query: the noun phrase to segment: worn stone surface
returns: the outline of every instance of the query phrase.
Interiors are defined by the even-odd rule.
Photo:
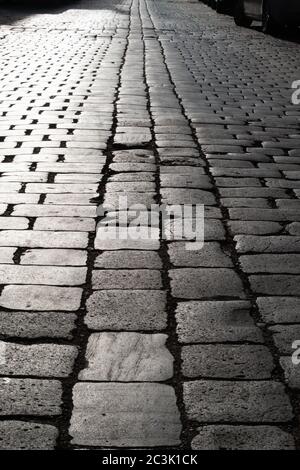
[[[87,253],[82,250],[67,250],[63,249],[59,250],[51,249],[46,249],[42,250],[38,249],[32,249],[26,251],[21,258],[21,264],[30,265],[39,265],[62,266],[85,266],[87,261]]]
[[[50,380],[25,379],[10,378],[0,378],[0,415],[26,415],[49,416],[59,415],[61,411],[61,395],[62,393],[60,381]]]
[[[132,268],[139,269],[144,268],[155,269],[159,269],[162,267],[162,263],[159,257],[158,253],[149,251],[144,252],[142,251],[127,250],[129,251],[112,252],[114,251],[104,252],[97,257],[95,261],[95,267],[98,268],[113,269]]]
[[[184,384],[184,394],[188,417],[197,421],[212,422],[220,421],[227,422],[233,421],[248,422],[283,422],[290,421],[293,416],[292,409],[287,395],[282,384],[272,381],[233,382],[219,381],[207,381],[203,380],[199,381],[188,382]]]
[[[188,251],[185,243],[179,242],[175,242],[168,245],[168,251],[171,263],[175,266],[208,267],[233,267],[233,264],[229,256],[222,252],[220,245],[216,243],[205,243],[202,249]]]
[[[224,425],[212,425],[208,426],[203,426],[199,428],[198,433],[192,442],[192,449],[197,450],[291,450],[295,449],[295,445],[292,436],[282,430],[278,427],[272,426],[252,426],[240,425],[236,426]]]
[[[172,269],[169,271],[171,280],[172,296],[185,299],[199,299],[223,297],[230,297],[245,298],[242,283],[235,271],[230,269],[218,268],[194,269],[188,268],[180,269]]]
[[[294,364],[290,355],[286,357],[281,357],[280,360],[280,364],[284,372],[285,380],[288,386],[293,389],[300,389],[300,375],[299,364]],[[296,351],[294,351],[297,362],[299,361],[299,353],[296,349]]]
[[[177,331],[179,336],[179,340],[184,343],[191,343],[195,342],[204,343],[231,341],[231,342],[242,341],[263,342],[260,330],[256,328],[252,319],[249,313],[250,303],[246,301],[193,301],[191,302],[180,302],[177,307],[176,312],[177,324],[178,322]]]
[[[300,289],[300,275],[285,275],[251,275],[249,279],[252,289],[255,293],[271,295],[288,295],[295,296],[299,295]]]
[[[79,383],[74,388],[73,393],[74,409],[71,421],[70,433],[73,439],[72,443],[80,445],[112,447],[146,447],[178,445],[181,426],[173,388],[167,385],[155,384]]]
[[[170,354],[165,345],[167,336],[162,334],[154,334],[127,333],[94,333],[89,338],[86,354],[87,367],[79,374],[79,379],[83,380],[124,382],[143,381],[163,381],[171,378],[173,374],[173,356]]]
[[[249,345],[224,345],[219,344],[215,345],[198,345],[184,346],[182,350],[183,366],[182,365],[183,374],[187,377],[194,377],[242,379],[265,379],[270,378],[274,366],[271,354],[266,347],[262,346]]]
[[[300,147],[298,110],[291,102],[291,88],[299,62],[298,45],[292,33],[286,37],[262,36],[256,28],[237,28],[230,16],[220,15],[202,2],[171,2],[164,0],[81,0],[56,9],[44,9],[0,7],[0,49],[1,65],[0,168],[0,353],[2,376],[0,448],[53,448],[60,428],[59,447],[65,447],[69,416],[73,440],[69,447],[139,447],[180,448],[191,445],[196,448],[281,449],[293,447],[291,435],[299,436],[299,425],[292,415],[288,397],[293,395],[294,409],[298,410],[299,369],[290,366],[294,343],[299,337],[299,297]],[[151,204],[168,203],[167,213],[176,213],[169,221],[157,213],[149,220]],[[195,233],[184,224],[184,234],[177,236],[183,222],[196,222],[200,229],[195,252]],[[191,204],[204,204],[201,210],[185,212]],[[272,375],[273,361],[283,369]],[[183,376],[186,381],[184,398],[181,394]],[[74,363],[77,348],[83,353]],[[112,233],[117,222],[119,233]]]
[[[51,425],[20,421],[5,420],[0,422],[0,449],[5,450],[53,450],[55,447],[58,434],[58,429]]]
[[[86,276],[86,268],[84,267],[47,266],[28,266],[12,265],[10,266],[0,265],[0,284],[19,284],[60,285],[69,285],[71,286],[84,284]]]
[[[0,341],[0,375],[21,376],[58,377],[65,377],[71,374],[77,354],[77,348],[73,346],[49,344],[29,345],[22,345]]]
[[[95,330],[161,330],[165,328],[167,323],[167,315],[165,311],[166,303],[166,295],[164,291],[144,290],[143,291],[137,290],[104,290],[94,292],[87,302],[87,313],[85,320],[88,327]]]
[[[256,301],[261,315],[263,320],[267,323],[300,323],[300,299],[291,297],[258,297]]]
[[[60,338],[71,339],[73,330],[75,329],[75,322],[76,316],[72,313],[56,312],[6,311],[0,311],[0,325],[1,335],[5,337],[34,338]]]
[[[160,289],[162,286],[160,271],[156,270],[148,270],[144,269],[130,270],[122,269],[124,270],[110,270],[95,270],[93,273],[93,289]]]
[[[300,274],[300,255],[296,254],[270,254],[268,255],[260,254],[258,255],[252,255],[250,256],[246,255],[239,258],[243,271],[249,273],[283,273]]]
[[[40,310],[44,311],[57,310],[62,310],[73,311],[77,310],[80,306],[82,291],[80,288],[54,287],[48,286],[17,286],[11,285],[4,288],[0,297],[0,306],[10,309],[31,310]]]
[[[270,332],[272,332],[274,342],[280,353],[290,355],[294,352],[293,343],[299,340],[300,336],[300,325],[298,324],[296,325],[278,325],[270,327]]]

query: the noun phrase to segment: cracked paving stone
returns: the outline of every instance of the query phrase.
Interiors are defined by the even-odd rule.
[[[127,333],[94,333],[89,337],[86,355],[87,367],[80,372],[79,377],[80,380],[123,382],[146,381],[162,381],[170,379],[173,375],[173,357],[167,349],[166,344],[167,336],[163,334],[153,334]]]
[[[166,293],[162,291],[146,290],[130,290],[126,291],[120,290],[105,290],[93,292],[87,302],[87,314],[85,318],[85,322],[90,329],[97,330],[158,330],[162,330],[167,327],[166,300]]]
[[[147,447],[179,445],[181,428],[179,412],[176,405],[176,400],[174,389],[168,385],[139,383],[135,384],[107,383],[87,383],[77,383],[73,390],[73,400],[74,406],[69,433],[72,437],[72,443],[78,445],[113,447]]]

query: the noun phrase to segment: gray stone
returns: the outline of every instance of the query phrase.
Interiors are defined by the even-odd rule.
[[[146,334],[122,332],[123,333],[94,333],[89,337],[86,355],[87,366],[79,375],[80,380],[124,382],[144,381],[162,381],[170,379],[173,375],[173,357],[167,349],[166,344],[167,336],[163,334]]]
[[[223,425],[212,425],[208,426],[203,426],[198,429],[198,433],[192,442],[192,449],[195,450],[278,450],[294,450],[295,448],[293,437],[276,426],[266,426],[268,425],[257,426],[235,425],[237,426]]]
[[[192,189],[170,188],[162,188],[161,191],[162,203],[167,205],[178,204],[197,204],[212,205],[216,204],[215,196],[210,192],[197,189]]]
[[[57,428],[51,425],[36,423],[36,422],[4,420],[0,422],[0,449],[5,450],[53,450],[55,447],[58,434]]]
[[[235,271],[230,269],[216,268],[182,268],[178,269],[171,269],[169,273],[171,280],[171,287],[173,297],[188,299],[203,299],[213,297],[231,297],[244,298],[245,296],[242,283]]]
[[[143,227],[139,228],[138,226],[124,227],[120,226],[116,232],[114,227],[106,227],[99,224],[97,227],[97,232],[95,242],[95,249],[102,250],[158,250],[160,247],[159,236],[159,232],[157,228]],[[135,213],[134,217],[136,217]]]
[[[59,232],[18,230],[20,231],[10,230],[3,230],[0,234],[0,246],[11,246],[41,248],[86,248],[88,243],[88,234],[80,232]]]
[[[64,266],[85,266],[87,261],[87,252],[82,250],[66,249],[30,249],[23,253],[20,262],[21,264],[36,265]]]
[[[235,198],[231,197],[233,198],[221,198],[220,202],[224,206],[230,208],[238,207],[239,208],[245,207],[248,208],[263,208],[268,209],[270,206],[268,200],[263,198],[245,198],[239,197]]]
[[[73,313],[55,312],[27,312],[5,311],[0,311],[0,330],[2,335],[7,338],[17,337],[22,338],[43,338],[41,337],[72,339],[72,332],[75,328],[75,323],[76,317]]]
[[[174,389],[168,385],[139,383],[133,384],[109,383],[77,383],[73,390],[73,402],[74,406],[69,433],[73,438],[72,443],[78,445],[120,447],[146,447],[179,445],[181,428],[179,412],[176,405],[176,400]]]
[[[13,247],[1,247],[0,250],[0,263],[6,264],[12,264],[13,262],[14,253],[16,252],[17,248]]]
[[[237,251],[241,253],[251,252],[276,253],[295,253],[300,251],[300,237],[286,236],[264,236],[241,235],[239,236],[235,236],[236,246]]]
[[[28,219],[19,217],[18,218],[7,216],[5,217],[0,217],[0,229],[3,230],[10,230],[8,229],[15,230],[26,230],[28,227],[29,223]]]
[[[291,420],[293,416],[291,404],[282,384],[274,381],[253,381],[249,382],[219,381],[210,381],[201,380],[184,383],[184,399],[187,415],[189,419],[196,420],[200,422],[214,422],[218,421],[227,422],[286,422]]]
[[[270,235],[275,233],[279,233],[282,229],[282,227],[279,223],[275,222],[253,221],[229,221],[228,223],[231,233],[234,235],[244,234],[249,235]]]
[[[97,330],[126,330],[130,331],[135,330],[161,330],[165,328],[167,324],[167,315],[165,311],[166,303],[166,295],[164,291],[144,290],[130,290],[126,291],[118,290],[106,290],[102,291],[95,291],[87,301],[87,314],[85,318],[85,322],[90,329]]]
[[[130,250],[126,251],[125,250],[121,251],[110,251],[104,252],[96,257],[94,266],[97,268],[113,269],[132,268],[136,268],[161,269],[162,263],[158,253],[150,251],[138,251]]]
[[[92,281],[94,289],[142,289],[160,289],[162,286],[161,276],[160,271],[156,270],[139,269],[131,270],[124,269],[122,270],[97,270],[93,271],[93,279]]]
[[[202,249],[190,251],[186,249],[186,244],[181,242],[174,242],[168,244],[168,251],[171,263],[175,266],[207,267],[233,267],[233,264],[229,256],[224,253],[218,243],[205,243]]]
[[[206,189],[211,189],[212,185],[208,176],[204,175],[192,175],[194,174],[186,175],[161,174],[160,178],[162,187],[175,188],[183,188]]]
[[[233,208],[229,210],[229,214],[231,219],[257,221],[255,220],[270,221],[286,222],[299,221],[300,219],[300,210],[290,209],[277,209],[269,208],[271,209],[251,208]]]
[[[65,377],[71,374],[77,354],[77,348],[73,346],[52,344],[24,345],[0,341],[0,375],[19,376],[58,377]]]
[[[277,325],[269,328],[270,332],[272,333],[274,342],[279,351],[283,355],[288,355],[292,356],[294,351],[293,344],[294,342],[300,339],[300,325]]]
[[[284,372],[285,380],[288,386],[293,389],[300,389],[300,371],[299,364],[293,364],[292,359],[289,355],[288,357],[281,357],[280,360],[280,364]],[[299,360],[299,352],[296,355],[297,360]],[[299,350],[299,346],[298,349]]]
[[[51,416],[59,415],[61,412],[61,399],[62,391],[60,382],[55,380],[22,379],[12,378],[0,378],[0,415],[33,415],[42,416],[46,415]]]
[[[243,270],[248,273],[287,273],[300,274],[300,254],[259,254],[257,255],[247,255],[239,257],[239,261]]]
[[[205,343],[222,342],[229,341],[234,342],[249,341],[259,343],[263,342],[261,331],[255,325],[249,313],[251,304],[247,301],[204,301],[206,302],[195,301],[191,302],[180,302],[177,307],[176,312],[177,324],[178,322],[177,330],[180,342],[185,343],[194,343],[192,342]]]
[[[94,219],[90,218],[76,217],[38,217],[34,224],[34,231],[67,231],[77,232],[75,231],[84,232],[94,232],[96,224]]]
[[[86,268],[80,267],[50,266],[39,266],[5,265],[0,265],[0,284],[36,284],[43,285],[41,284],[50,285],[81,285],[85,283],[86,275]]]
[[[49,286],[21,286],[11,285],[9,286],[5,286],[0,297],[0,306],[8,309],[21,310],[39,310],[46,311],[59,310],[74,311],[79,309],[82,295],[82,289],[78,288],[55,287]]]
[[[256,301],[259,308],[260,313],[264,322],[269,323],[300,323],[300,299],[291,297],[258,297]]]
[[[300,222],[294,222],[288,225],[287,225],[286,229],[291,235],[300,236]]]
[[[253,275],[249,276],[250,285],[252,289],[255,293],[271,295],[293,295],[298,296],[300,291],[300,275],[277,275]]]
[[[271,377],[271,373],[274,367],[272,357],[267,348],[263,346],[249,345],[226,345],[219,344],[215,345],[198,345],[184,346],[182,350],[183,364],[183,374],[187,377],[193,377],[233,379],[266,379]]]

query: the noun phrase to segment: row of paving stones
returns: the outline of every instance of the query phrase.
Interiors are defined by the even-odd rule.
[[[92,293],[87,302],[87,314],[85,320],[89,328],[98,331],[89,336],[85,358],[87,365],[79,374],[73,393],[74,410],[72,414],[70,431],[75,445],[100,447],[104,446],[127,447],[180,446],[181,425],[175,391],[171,384],[163,383],[174,379],[174,358],[166,346],[168,335],[167,292],[163,277],[164,264],[160,250],[161,245],[158,220],[154,220],[150,240],[145,237],[149,225],[148,216],[151,205],[161,202],[156,180],[159,174],[158,162],[152,145],[152,120],[151,73],[157,73],[157,67],[148,69],[149,63],[147,45],[143,42],[140,2],[134,0],[131,7],[129,35],[121,73],[116,106],[117,120],[113,143],[114,149],[109,167],[103,200],[107,215],[98,223],[95,248],[102,251],[96,258],[92,275]],[[135,218],[134,205],[140,205],[143,219],[140,236],[136,239],[125,238],[128,227],[123,207],[120,203],[121,197],[125,198],[129,208],[129,222]],[[125,236],[115,240],[104,237],[107,224],[112,223],[116,214],[120,219],[120,234]],[[159,82],[155,76],[153,87],[157,89]],[[108,333],[100,332],[104,329],[113,330]]]
[[[177,306],[178,337],[182,344],[183,374],[194,379],[184,384],[184,395],[187,417],[201,424],[191,445],[194,449],[247,448],[293,448],[293,440],[290,431],[299,439],[299,424],[291,405],[299,406],[299,369],[291,360],[293,342],[299,338],[299,222],[299,127],[299,111],[291,105],[288,90],[292,82],[295,65],[292,60],[297,47],[271,38],[260,42],[258,33],[232,27],[226,18],[218,17],[203,5],[198,7],[178,5],[175,14],[167,3],[147,1],[156,29],[160,31],[159,38],[176,92],[195,137],[203,152],[202,166],[212,183],[226,233],[226,241],[220,243],[226,262],[216,255],[205,258],[206,245],[199,255],[173,251],[173,264],[181,268],[170,271],[173,296],[183,299]],[[195,151],[189,147],[184,154],[191,158]],[[194,168],[200,163],[190,160]],[[173,33],[177,28],[180,33],[175,37]],[[176,152],[182,146],[174,144]]]
[[[107,158],[103,152],[107,147],[113,123],[115,94],[118,84],[118,75],[125,47],[124,28],[128,27],[128,15],[124,18],[122,13],[107,9],[104,13],[100,10],[82,19],[81,12],[72,11],[61,14],[32,16],[17,23],[15,27],[3,27],[1,68],[4,73],[1,77],[0,153],[1,157],[0,210],[0,281],[1,285],[0,306],[1,341],[0,346],[0,416],[0,446],[5,449],[54,448],[68,445],[67,427],[72,400],[66,391],[70,389],[82,345],[84,300],[89,280],[90,253],[96,225],[98,191]],[[130,2],[119,2],[121,6],[128,10]]]
[[[87,36],[60,32],[57,39],[49,31],[49,44],[40,51],[40,66],[31,60],[32,42],[40,43],[43,17],[27,20],[33,32],[13,32],[27,61],[11,61],[16,52],[13,42],[3,64],[10,63],[3,90],[1,182],[5,189],[2,201],[4,226],[0,233],[4,286],[1,292],[1,359],[1,445],[5,448],[53,448],[60,429],[59,447],[71,444],[77,447],[116,447],[191,446],[195,449],[244,448],[293,448],[297,425],[291,403],[297,400],[298,370],[290,365],[291,344],[299,332],[299,308],[296,254],[298,250],[297,163],[285,159],[297,158],[297,114],[271,81],[278,57],[287,64],[294,47],[284,44],[278,53],[276,39],[269,42],[271,60],[266,67],[259,59],[264,53],[256,40],[259,33],[243,33],[201,5],[136,0],[121,3],[122,13],[92,13],[86,22],[91,31]],[[148,224],[147,211],[153,203],[178,204],[200,203],[205,205],[204,248],[188,252],[185,242],[172,240],[179,220],[159,224],[154,218],[151,240],[105,239],[105,225],[99,202],[107,207],[106,221],[113,223],[120,197],[127,196],[128,205],[143,204],[146,230]],[[80,29],[77,14],[68,12],[60,16],[70,21],[70,29]],[[96,238],[94,234],[97,210],[99,216]],[[99,36],[100,25],[106,24],[106,32]],[[287,84],[278,69],[279,84]],[[47,417],[49,424],[42,424],[38,417]],[[121,221],[121,234],[128,224]],[[243,47],[242,59],[236,53]],[[268,85],[261,87],[261,76]]]

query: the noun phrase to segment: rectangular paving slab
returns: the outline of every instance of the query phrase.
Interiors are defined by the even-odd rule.
[[[72,437],[72,443],[83,446],[124,447],[150,447],[179,445],[179,437],[181,429],[179,414],[176,404],[174,389],[167,385],[155,384],[79,383],[73,388],[73,398],[74,408],[69,432]]]

